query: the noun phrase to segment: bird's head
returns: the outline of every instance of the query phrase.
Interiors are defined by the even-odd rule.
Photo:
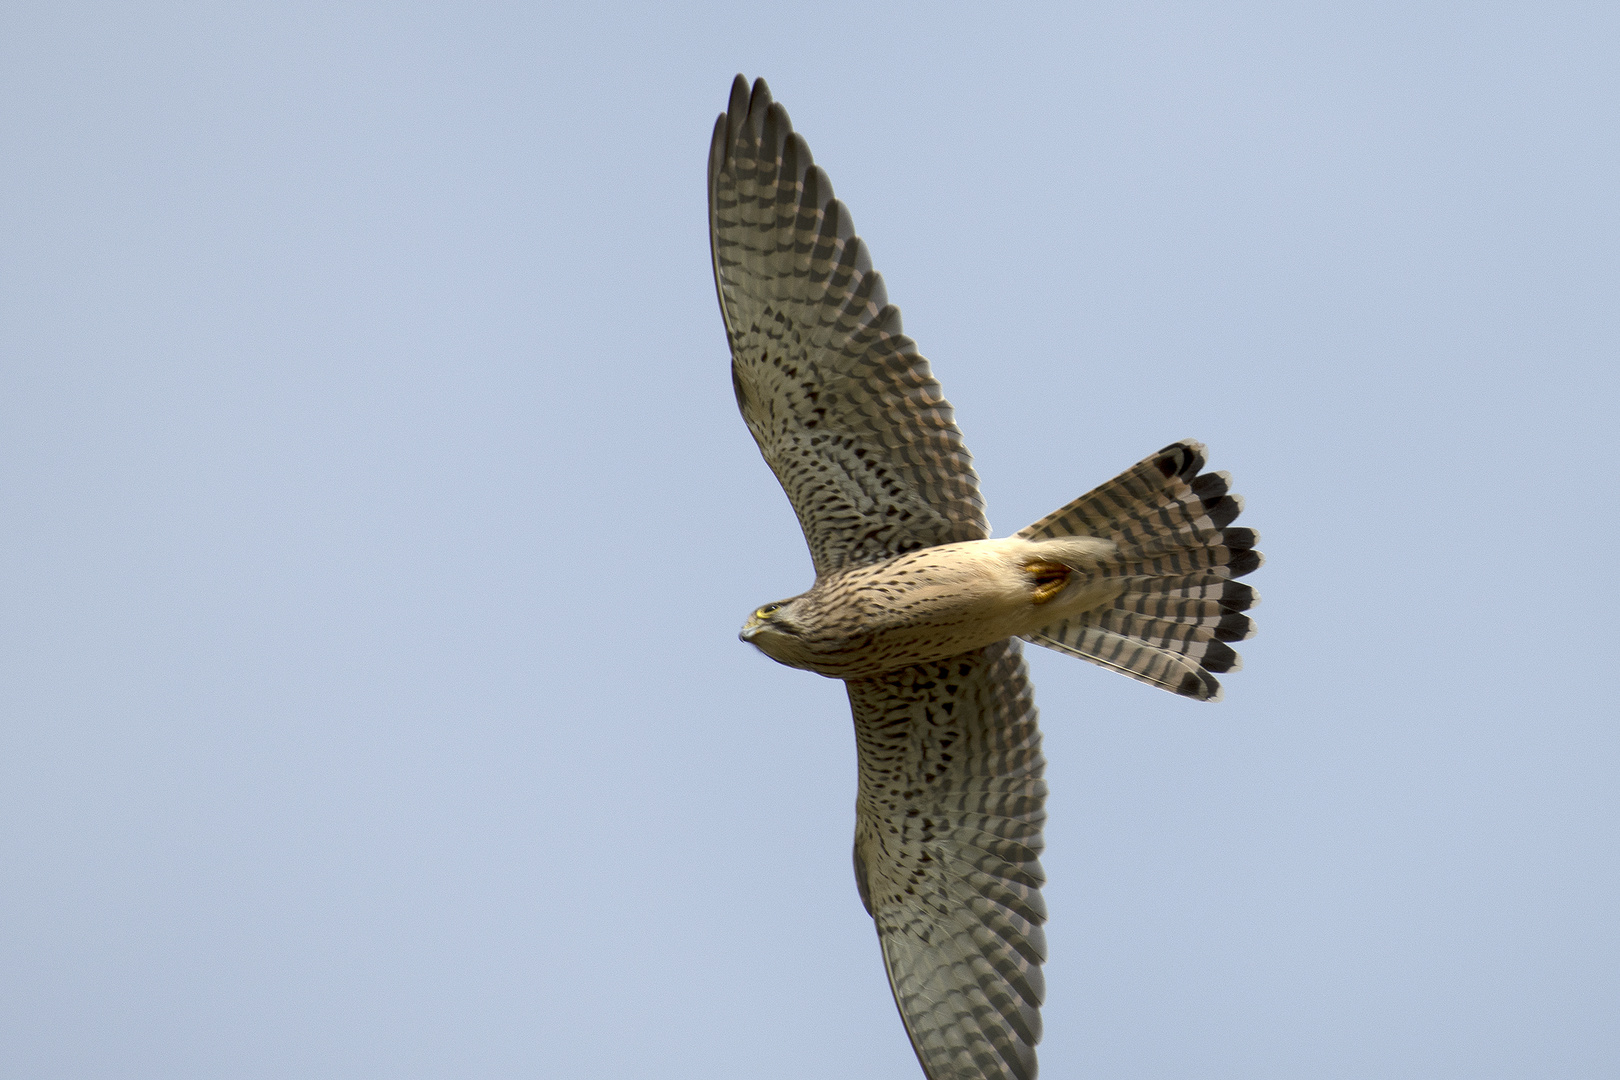
[[[774,659],[791,666],[800,666],[800,654],[803,650],[804,626],[799,619],[796,606],[800,597],[764,604],[752,613],[739,633],[740,640],[752,644]]]

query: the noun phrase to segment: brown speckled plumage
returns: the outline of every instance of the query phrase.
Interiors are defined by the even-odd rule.
[[[1231,642],[1251,635],[1253,591],[1235,580],[1260,565],[1253,530],[1229,527],[1241,507],[1224,473],[1201,474],[1204,448],[1190,440],[1173,444],[1013,537],[990,540],[978,483],[948,402],[900,321],[847,212],[762,80],[752,87],[739,75],[710,147],[709,196],[713,267],[732,356],[733,385],[742,416],[799,515],[818,578],[808,593],[760,608],[741,635],[781,662],[847,680],[860,768],[854,858],[861,899],[874,919],[894,997],[923,1071],[932,1080],[1027,1080],[1035,1076],[1045,953],[1040,863],[1045,790],[1036,712],[1017,638],[1024,638],[1198,700],[1219,697],[1215,674],[1237,668]]]

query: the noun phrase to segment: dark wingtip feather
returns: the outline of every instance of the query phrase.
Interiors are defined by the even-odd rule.
[[[801,135],[789,128],[783,151],[782,172],[797,182],[802,183],[814,168],[814,160],[808,145]]]
[[[768,87],[763,79],[756,79],[752,92],[748,94],[745,86],[743,100],[739,108],[734,84],[734,93],[733,100],[736,136],[741,137],[745,132],[749,142],[759,142],[762,137],[766,119],[771,103],[771,95]]]
[[[1259,602],[1259,598],[1253,587],[1245,583],[1231,581],[1226,584],[1219,601],[1222,612],[1235,613],[1245,611]]]
[[[715,179],[724,168],[725,158],[729,148],[728,137],[728,119],[726,114],[722,113],[717,118],[711,141],[709,168],[709,181],[712,192]]]
[[[1163,448],[1156,456],[1154,464],[1166,478],[1178,476],[1190,482],[1204,463],[1204,448],[1202,444],[1192,440],[1183,440]]]
[[[1241,500],[1228,495],[1223,495],[1213,500],[1205,500],[1204,505],[1205,514],[1215,528],[1223,529],[1240,515],[1243,507]]]
[[[819,212],[833,199],[834,195],[830,177],[818,166],[808,164],[803,180],[803,187],[801,197],[801,206],[813,212]]]
[[[1259,543],[1259,535],[1256,530],[1241,527],[1223,529],[1222,544],[1233,551],[1253,549]]]
[[[1264,563],[1263,555],[1257,551],[1249,550],[1233,552],[1233,558],[1226,566],[1232,578],[1241,577],[1250,573],[1259,568]]]
[[[728,148],[734,145],[747,116],[749,97],[749,85],[745,76],[739,73],[733,81],[726,114],[727,126],[726,140]]]
[[[855,295],[880,312],[889,305],[885,286],[880,272],[873,270],[867,270],[860,285],[855,291]]]
[[[1223,641],[1209,642],[1205,653],[1199,661],[1205,671],[1217,674],[1239,669],[1241,662],[1240,655]]]
[[[1230,474],[1222,471],[1198,475],[1190,485],[1192,492],[1205,502],[1211,502],[1228,493],[1231,479]]]
[[[1200,700],[1217,700],[1220,695],[1220,684],[1207,671],[1198,671],[1185,674],[1179,685],[1173,689],[1176,694]]]
[[[750,117],[757,117],[762,121],[763,115],[769,108],[773,101],[769,87],[765,79],[761,77],[755,80],[752,90],[747,99],[747,110]]]
[[[777,161],[783,158],[787,144],[793,133],[790,119],[784,107],[774,101],[764,112],[764,119],[760,129],[762,143],[761,158],[767,161]]]

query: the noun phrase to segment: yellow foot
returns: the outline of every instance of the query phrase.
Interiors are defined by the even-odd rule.
[[[1067,586],[1072,570],[1064,564],[1044,561],[1032,561],[1023,568],[1031,576],[1033,587],[1031,602],[1038,605],[1049,601],[1059,594]]]

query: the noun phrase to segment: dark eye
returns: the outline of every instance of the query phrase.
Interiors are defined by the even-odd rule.
[[[765,619],[780,609],[783,605],[780,603],[772,603],[763,606],[758,609],[755,614],[757,618]]]

